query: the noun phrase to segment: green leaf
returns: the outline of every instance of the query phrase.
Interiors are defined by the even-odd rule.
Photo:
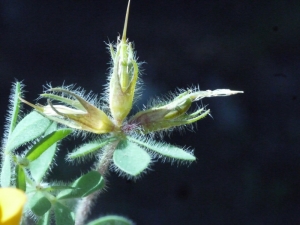
[[[43,138],[37,143],[27,152],[26,157],[28,160],[33,161],[35,160],[42,154],[51,146],[55,143],[69,135],[72,131],[72,129],[59,129],[61,130],[54,131]]]
[[[24,171],[23,167],[22,167],[18,165],[16,165],[16,187],[21,190],[26,191],[26,175]]]
[[[50,210],[48,210],[43,216],[39,218],[37,225],[50,225]]]
[[[106,139],[96,140],[89,143],[87,143],[81,146],[76,149],[71,153],[68,154],[67,157],[69,160],[73,160],[79,158],[87,156],[95,152],[100,149],[114,140],[116,139],[114,138],[108,138]]]
[[[54,158],[56,150],[57,142],[56,142],[52,145],[36,159],[29,164],[29,168],[32,176],[37,183],[41,181],[45,175],[47,171],[51,166],[51,164]],[[51,134],[53,132],[57,130],[57,125],[56,123],[52,123],[48,129],[46,130],[45,135]]]
[[[177,159],[187,161],[194,161],[197,159],[196,158],[192,153],[192,151],[189,151],[182,148],[176,147],[176,146],[160,142],[156,142],[152,140],[146,140],[146,141],[135,139],[131,137],[128,137],[129,140],[134,142],[163,156],[169,158],[173,159]]]
[[[143,149],[136,144],[128,141],[122,141],[117,147],[117,148],[114,152],[113,156],[113,160],[114,164],[119,170],[124,172],[129,175],[133,176],[137,176],[141,174],[149,165],[151,161],[151,158],[149,154]]]
[[[40,114],[35,111],[33,111],[22,119],[17,125],[13,131],[7,142],[5,152],[8,152],[13,150],[25,143],[30,141],[42,135],[49,126],[51,122],[46,118]]]
[[[50,186],[46,188],[42,189],[45,191],[50,192],[60,190],[72,189],[76,189],[75,187],[67,186],[62,186],[56,185],[58,186]]]
[[[11,186],[11,156],[8,154],[6,154],[4,153],[2,160],[1,177],[1,187],[7,187]]]
[[[90,172],[80,177],[76,180],[75,180],[71,186],[77,188],[73,190],[65,190],[59,193],[57,196],[58,199],[77,198],[81,198],[86,196],[94,192],[103,188],[105,183],[104,184],[104,180],[100,174],[96,171],[90,171]]]
[[[69,208],[62,204],[58,201],[54,203],[54,213],[55,217],[56,225],[75,225],[74,214]]]
[[[17,122],[20,109],[20,101],[19,97],[21,94],[21,88],[22,86],[20,82],[16,82],[15,84],[14,82],[12,89],[12,93],[10,96],[9,110],[9,114],[8,117],[10,122],[9,129],[8,137],[10,136],[13,131],[15,127]]]
[[[42,216],[51,209],[51,205],[50,201],[46,198],[42,192],[38,191],[32,197],[29,202],[29,206],[31,210],[34,214],[38,216]]]
[[[88,223],[87,225],[134,225],[134,223],[130,220],[124,217],[115,215],[108,215],[95,220]]]

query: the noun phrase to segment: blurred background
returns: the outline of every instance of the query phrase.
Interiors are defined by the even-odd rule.
[[[153,97],[160,96],[176,89],[199,85],[202,90],[224,88],[246,92],[235,96],[203,99],[202,103],[210,108],[212,116],[198,122],[194,132],[174,133],[169,137],[165,137],[165,141],[182,146],[191,146],[199,160],[189,166],[157,162],[152,166],[152,170],[136,181],[127,180],[112,172],[110,176],[107,191],[100,196],[91,218],[113,213],[129,217],[139,225],[163,225],[170,224],[209,225],[228,224],[267,225],[300,224],[300,103],[300,1],[264,1],[250,0],[238,1],[166,0],[162,1],[132,0],[129,19],[128,35],[129,41],[134,41],[139,59],[143,64],[143,94],[138,103],[140,107]],[[11,85],[16,79],[25,83],[26,100],[34,101],[43,90],[42,86],[50,82],[54,86],[75,84],[95,93],[102,93],[107,79],[110,58],[105,43],[116,41],[118,35],[122,32],[127,1],[93,0],[55,0],[51,1],[37,0],[1,0],[0,39],[0,103],[1,127],[3,127]],[[83,167],[64,163],[64,155],[82,141],[73,138],[63,144],[51,177],[70,181],[89,168],[93,161]],[[25,112],[31,110],[26,107]]]

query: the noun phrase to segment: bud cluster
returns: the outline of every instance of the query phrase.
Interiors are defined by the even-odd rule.
[[[146,169],[151,162],[152,157],[158,155],[161,157],[171,158],[184,161],[193,161],[195,158],[191,151],[167,144],[158,142],[151,139],[152,135],[145,139],[147,134],[162,131],[171,131],[176,127],[182,127],[194,123],[208,115],[211,111],[203,107],[196,106],[196,110],[191,110],[193,103],[206,97],[225,96],[244,92],[224,89],[201,91],[197,88],[183,90],[166,101],[143,110],[128,118],[127,118],[132,109],[139,77],[139,64],[136,58],[132,43],[126,38],[129,12],[129,1],[126,14],[122,37],[119,37],[115,45],[109,44],[112,65],[110,72],[106,98],[108,105],[97,107],[81,94],[64,88],[49,88],[41,97],[47,99],[48,104],[44,106],[39,105],[35,105],[21,98],[21,101],[31,106],[37,111],[51,120],[64,125],[78,130],[87,131],[96,134],[108,134],[103,138],[82,146],[67,156],[70,161],[88,155],[96,150],[103,149],[103,153],[99,156],[100,160],[99,166],[104,168],[98,170],[105,171],[112,157],[115,171],[121,171],[128,175],[136,176]],[[61,103],[53,104],[52,101],[57,101]]]

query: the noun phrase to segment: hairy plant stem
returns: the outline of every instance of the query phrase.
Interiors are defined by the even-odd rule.
[[[111,160],[113,156],[113,154],[116,148],[119,143],[119,140],[117,140],[108,145],[104,150],[103,154],[100,161],[96,167],[96,169],[104,178],[111,162]]]
[[[91,212],[91,209],[95,203],[101,191],[96,191],[98,192],[94,192],[86,197],[85,197],[77,203],[75,214],[75,225],[84,225],[86,220]],[[111,160],[113,156],[113,154],[119,142],[120,141],[115,141],[110,144],[106,147],[104,148],[102,156],[100,162],[96,164],[96,169],[105,179],[106,172],[108,171]]]

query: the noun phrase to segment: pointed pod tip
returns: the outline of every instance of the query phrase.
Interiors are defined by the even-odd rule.
[[[122,41],[126,41],[126,35],[128,22],[129,12],[130,4],[130,0],[128,2],[126,13],[124,25],[122,37]]]

